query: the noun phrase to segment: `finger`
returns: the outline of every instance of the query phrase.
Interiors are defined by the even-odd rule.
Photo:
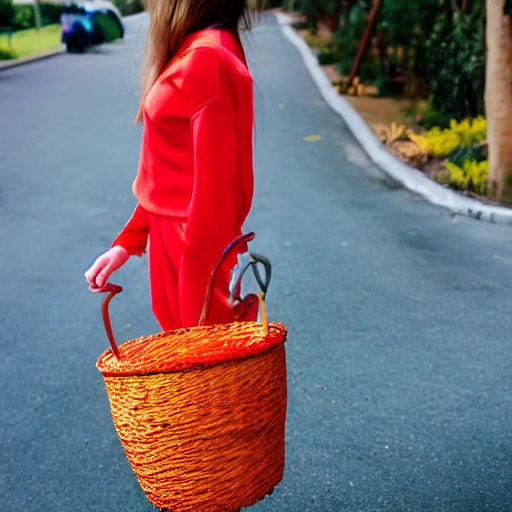
[[[85,275],[86,280],[89,285],[93,285],[95,283],[95,279],[97,274],[97,272],[95,268],[91,267],[84,275]]]
[[[101,293],[109,291],[107,287],[106,286],[102,287],[92,286],[93,285],[89,286],[89,291],[93,293]]]
[[[94,283],[97,276],[101,271],[104,267],[108,265],[108,261],[109,260],[100,255],[95,261],[88,270],[84,274],[87,281],[90,285]]]
[[[116,268],[113,262],[111,260],[98,274],[95,279],[95,283],[97,287],[103,287],[112,273]]]

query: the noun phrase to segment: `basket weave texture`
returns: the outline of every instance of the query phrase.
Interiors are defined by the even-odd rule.
[[[115,427],[128,458],[149,501],[159,508],[173,511],[216,512],[234,512],[255,503],[270,493],[282,478],[284,467],[284,443],[287,391],[284,342],[287,333],[283,325],[271,323],[267,334],[256,322],[246,322],[183,329],[129,341],[120,346],[120,360],[116,359],[110,350],[101,355],[96,366],[103,373]]]

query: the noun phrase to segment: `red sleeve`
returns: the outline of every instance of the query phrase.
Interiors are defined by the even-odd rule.
[[[237,146],[235,114],[230,105],[221,99],[216,98],[203,105],[191,118],[193,141],[194,169],[194,183],[186,229],[180,281],[180,290],[181,314],[184,325],[197,325],[204,301],[206,288],[212,271],[226,246],[238,235],[239,202],[238,193],[240,180],[237,165]]]
[[[130,255],[142,256],[146,249],[148,234],[148,222],[146,214],[143,208],[138,203],[131,217],[121,232],[114,241],[111,246],[119,245],[125,248]]]

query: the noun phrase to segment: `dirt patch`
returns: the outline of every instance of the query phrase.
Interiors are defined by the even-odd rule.
[[[343,96],[370,126],[373,130],[376,125],[384,125],[388,126],[394,122],[398,124],[405,124],[409,126],[416,124],[419,115],[427,109],[427,101],[398,98],[379,98],[367,96]]]

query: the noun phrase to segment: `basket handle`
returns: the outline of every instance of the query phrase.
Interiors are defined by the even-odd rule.
[[[112,283],[107,283],[104,287],[102,291],[104,292],[108,292],[108,294],[103,301],[101,308],[102,316],[106,333],[109,340],[112,351],[114,355],[117,359],[120,359],[120,354],[119,349],[114,336],[111,324],[108,306],[113,297],[124,289],[120,286]]]
[[[271,265],[268,259],[258,254],[250,253],[251,261],[238,278],[240,281],[244,273],[250,265],[254,274],[256,280],[261,290],[258,294],[258,299],[260,304],[257,321],[262,324],[264,329],[268,334],[268,322],[266,310],[265,297],[269,285],[271,274]],[[255,234],[251,232],[238,237],[229,244],[224,250],[211,275],[206,292],[205,300],[198,325],[201,326],[206,324],[208,317],[210,306],[211,298],[217,274],[220,268],[225,261],[240,245],[245,244],[254,239]],[[108,283],[104,286],[102,291],[108,293],[102,303],[101,309],[105,330],[113,353],[116,358],[120,360],[120,352],[114,336],[109,313],[109,304],[113,297],[124,289],[120,286],[112,283]],[[263,280],[258,268],[258,263],[262,264],[265,270],[265,276]]]
[[[234,299],[233,295],[239,293],[243,276],[249,267],[252,269],[255,278],[260,290],[258,294],[259,307],[257,323],[262,324],[265,332],[268,333],[268,323],[265,300],[265,296],[267,292],[271,276],[271,264],[269,260],[263,256],[255,253],[248,253],[250,258],[238,276],[232,275],[232,281],[229,286],[230,299]],[[198,325],[207,325],[211,299],[217,274],[220,268],[225,261],[242,243],[246,244],[255,238],[255,234],[251,232],[237,238],[226,247],[221,256],[211,275],[206,292],[205,301]],[[262,264],[265,270],[265,275],[263,279],[258,268],[258,263]]]
[[[221,267],[227,258],[241,245],[253,240],[255,236],[254,232],[250,232],[246,234],[241,235],[232,241],[224,250],[221,256],[213,270],[206,290],[205,299],[201,314],[197,325],[202,326],[206,324],[208,318],[210,307],[211,298],[217,275]]]

